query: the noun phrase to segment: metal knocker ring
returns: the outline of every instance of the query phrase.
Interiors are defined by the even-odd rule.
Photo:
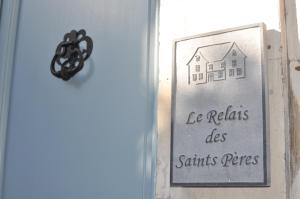
[[[88,59],[92,52],[93,48],[93,43],[92,39],[88,36],[86,36],[86,31],[82,29],[78,31],[73,30],[69,33],[65,34],[62,42],[57,46],[55,54],[51,62],[50,68],[51,72],[55,77],[60,78],[66,81],[73,77],[77,73],[84,67],[84,61]],[[61,70],[56,70],[58,66]]]

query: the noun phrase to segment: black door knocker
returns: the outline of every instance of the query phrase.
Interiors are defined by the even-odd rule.
[[[55,54],[52,60],[50,69],[52,74],[58,78],[60,78],[66,81],[73,77],[74,75],[82,69],[84,65],[84,61],[88,59],[92,52],[93,47],[93,43],[92,39],[88,36],[86,36],[86,31],[82,29],[78,31],[73,30],[69,33],[65,34],[62,42],[57,46]],[[57,66],[60,67],[60,70],[57,70]]]

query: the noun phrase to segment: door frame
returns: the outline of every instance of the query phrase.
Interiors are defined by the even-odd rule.
[[[145,134],[144,141],[144,153],[145,157],[144,162],[144,171],[143,176],[144,180],[143,191],[143,199],[153,199],[155,196],[155,183],[156,161],[157,114],[158,80],[158,28],[159,6],[159,0],[148,0],[148,22],[147,45],[148,43],[147,56],[147,97],[148,120],[151,125],[151,130]],[[19,17],[19,13],[21,5],[21,0],[6,0],[4,1],[0,0],[0,199],[3,198],[5,171],[5,156],[8,116],[9,112],[10,96],[14,61],[14,57],[16,42]]]
[[[299,198],[300,194],[299,187],[300,189],[300,137],[299,114],[300,109],[298,105],[300,100],[299,83],[300,73],[298,69],[300,62],[300,51],[298,25],[297,13],[296,4],[297,4],[296,0],[280,0],[281,6],[281,16],[282,36],[283,58],[283,63],[285,67],[285,71],[282,71],[286,74],[287,78],[284,85],[286,91],[284,96],[287,96],[286,103],[287,127],[286,131],[287,133],[286,146],[287,156],[286,154],[287,180],[287,198],[292,199]]]

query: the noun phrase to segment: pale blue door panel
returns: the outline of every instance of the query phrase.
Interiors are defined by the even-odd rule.
[[[147,138],[153,134],[154,119],[152,112],[154,107],[152,79],[153,65],[149,65],[150,34],[153,22],[151,17],[154,11],[151,7],[154,1],[142,0],[27,0],[20,3],[19,19],[15,50],[7,132],[6,153],[3,199],[139,199],[151,197],[153,177],[146,176],[148,165],[146,159],[153,154],[146,150],[149,145]],[[72,79],[66,82],[53,76],[50,72],[50,64],[56,48],[63,38],[64,34],[74,29],[78,30],[84,28],[87,33],[93,39],[94,48],[91,56],[86,62],[83,70]],[[4,0],[3,5],[8,4],[10,0]]]

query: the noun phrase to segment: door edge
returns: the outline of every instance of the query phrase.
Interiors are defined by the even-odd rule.
[[[148,3],[149,7],[148,12],[148,38],[147,68],[148,72],[147,76],[148,80],[147,99],[149,117],[148,120],[151,125],[149,129],[151,129],[146,134],[144,140],[145,145],[144,150],[145,154],[144,165],[145,165],[144,170],[143,195],[143,199],[154,199],[156,194],[155,195],[156,179],[156,169],[157,147],[157,116],[158,88],[159,84],[158,77],[159,70],[158,65],[158,41],[159,29],[158,31],[159,23],[159,10],[160,0],[149,0]]]
[[[20,0],[16,0],[2,1],[0,0],[1,12],[2,10],[0,21],[0,198],[3,198],[3,191],[5,172],[5,156],[6,140],[7,126],[9,107],[10,95],[12,78],[13,64],[15,47],[16,41],[16,37],[18,22],[19,10]]]

